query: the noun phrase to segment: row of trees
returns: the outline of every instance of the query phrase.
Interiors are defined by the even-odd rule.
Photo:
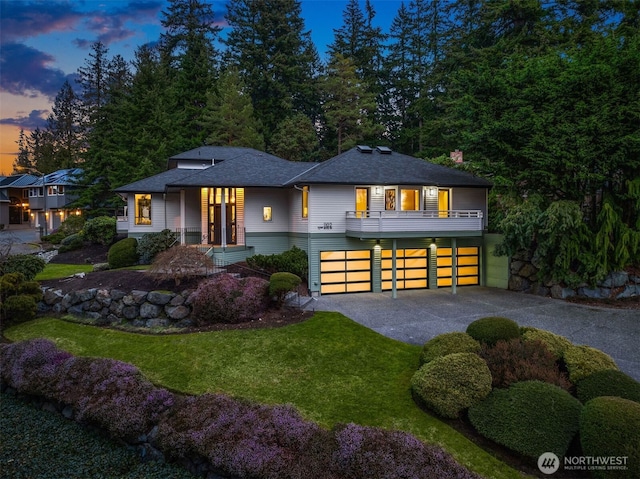
[[[343,25],[335,31],[325,64],[320,58],[301,17],[299,0],[229,0],[226,15],[230,33],[222,40],[210,4],[204,0],[171,0],[161,22],[165,30],[157,44],[139,47],[130,66],[120,56],[109,57],[107,47],[97,42],[78,75],[79,93],[66,83],[57,97],[46,129],[21,136],[16,168],[34,166],[43,172],[80,164],[86,171],[84,204],[95,208],[108,205],[115,187],[163,170],[168,156],[204,144],[251,146],[293,160],[320,161],[360,143],[391,145],[394,150],[433,159],[458,148],[465,152],[465,168],[494,180],[492,227],[508,233],[504,251],[513,252],[529,241],[535,246],[544,237],[541,218],[551,205],[563,207],[558,214],[568,223],[576,218],[586,229],[567,228],[581,237],[568,239],[592,252],[590,261],[599,256],[593,249],[598,232],[600,244],[629,244],[610,267],[639,255],[637,233],[640,229],[640,8],[638,0],[518,0],[411,0],[401,5],[387,33],[375,26],[373,2],[350,0],[343,13]],[[525,234],[510,229],[522,204],[539,212]],[[564,266],[588,261],[576,252]],[[545,252],[557,247],[546,243]]]

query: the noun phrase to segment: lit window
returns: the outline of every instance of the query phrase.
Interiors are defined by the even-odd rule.
[[[270,206],[264,206],[263,209],[263,220],[264,222],[268,222],[272,221],[272,207]]]
[[[309,188],[308,186],[304,186],[303,188],[302,186],[302,218],[308,218],[308,196]]]
[[[64,187],[63,185],[59,185],[57,190],[57,194],[60,195],[64,195]]]
[[[368,188],[356,188],[355,193],[356,191],[356,207],[357,217],[363,216],[363,213],[359,213],[368,211]]]
[[[401,209],[404,211],[413,211],[419,209],[419,189],[401,189]]]
[[[151,194],[135,194],[135,225],[151,225]]]

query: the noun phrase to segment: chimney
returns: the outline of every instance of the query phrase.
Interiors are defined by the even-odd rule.
[[[457,164],[462,164],[463,162],[463,152],[457,149],[453,152],[450,152],[450,158]]]

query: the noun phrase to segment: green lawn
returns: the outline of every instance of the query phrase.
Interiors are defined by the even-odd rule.
[[[93,271],[93,266],[89,264],[85,265],[69,264],[61,264],[47,263],[44,270],[35,277],[35,281],[43,281],[68,277],[74,274],[83,272],[86,273]]]
[[[523,477],[519,473],[493,457],[447,425],[422,411],[413,402],[410,392],[410,378],[418,366],[421,348],[389,339],[362,326],[337,313],[319,312],[309,321],[277,329],[242,330],[159,336],[135,334],[103,329],[51,319],[42,319],[9,328],[4,335],[13,341],[42,337],[51,338],[62,348],[74,354],[114,358],[135,364],[154,382],[168,388],[188,393],[221,392],[270,404],[287,403],[295,405],[306,417],[326,426],[346,422],[397,429],[410,432],[423,439],[442,445],[467,467],[487,477],[506,478]]]

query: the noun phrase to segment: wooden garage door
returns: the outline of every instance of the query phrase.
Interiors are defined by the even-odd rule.
[[[320,253],[320,270],[321,294],[356,292],[366,292],[371,291],[371,250],[356,250],[354,251],[325,251]]]
[[[396,289],[419,289],[428,287],[428,249],[396,249]],[[393,288],[392,277],[392,250],[382,250],[381,255],[382,290],[389,290]]]
[[[457,285],[479,285],[479,247],[459,247],[457,250]],[[437,248],[437,283],[438,287],[446,287],[452,285],[452,248]]]

